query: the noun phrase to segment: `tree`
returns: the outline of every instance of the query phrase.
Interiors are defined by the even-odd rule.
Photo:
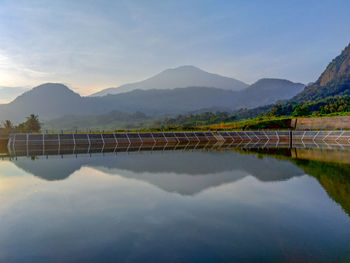
[[[5,120],[3,123],[4,130],[5,129],[9,131],[14,129],[14,127],[11,121],[9,120]]]
[[[293,116],[306,116],[310,115],[310,110],[308,105],[300,105],[302,106],[297,106],[294,111],[293,114]]]
[[[341,105],[339,106],[337,111],[339,112],[343,112],[344,111],[344,107]]]
[[[23,125],[25,129],[25,130],[35,132],[40,132],[41,128],[41,124],[39,120],[38,115],[30,114],[32,115],[28,116],[26,122],[22,123],[25,125]]]

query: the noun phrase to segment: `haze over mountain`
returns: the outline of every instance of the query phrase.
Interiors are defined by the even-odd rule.
[[[227,90],[233,90],[237,91],[248,87],[248,84],[238,80],[232,78],[221,76],[217,74],[209,73],[198,68],[193,66],[181,66],[176,68],[167,69],[154,76],[142,81],[134,83],[126,84],[116,88],[109,88],[93,94],[90,96],[104,96],[110,94],[117,94],[134,90],[139,89],[143,90],[158,89],[169,89],[191,87],[210,87],[222,89]]]
[[[141,112],[129,113],[112,110],[114,111],[97,115],[92,114],[90,115],[65,115],[61,117],[52,119],[48,121],[45,121],[43,128],[46,129],[53,130],[68,129],[72,130],[81,129],[105,129],[112,130],[117,127],[121,129],[135,129],[140,127],[148,123],[154,122],[155,120]]]
[[[4,104],[0,105],[1,120],[10,119],[16,122],[19,121],[23,121],[28,112],[31,112],[43,117],[59,116],[71,113],[76,111],[80,112],[85,109],[81,96],[74,92],[64,85],[56,83],[47,83],[34,88],[24,93],[8,104]]]
[[[294,96],[305,89],[305,85],[301,83],[295,83],[288,80],[283,79],[263,78],[254,83],[247,88],[242,91],[241,94],[243,101],[245,101],[245,107],[248,108],[255,107],[254,105],[263,105],[270,104],[272,100],[275,102],[279,100],[283,100],[288,99]]]
[[[0,105],[0,119],[4,120],[9,119],[15,122],[23,121],[25,117],[32,113],[38,114],[41,120],[47,120],[61,117],[65,115],[96,115],[103,114],[114,111],[129,113],[141,112],[155,118],[186,113],[203,109],[212,109],[223,108],[233,110],[244,108],[256,107],[268,103],[273,103],[278,100],[285,99],[298,93],[302,87],[302,84],[289,82],[284,80],[266,79],[257,82],[248,88],[240,91],[236,91],[205,87],[193,87],[169,89],[151,90],[136,90],[114,95],[108,95],[100,97],[82,97],[62,84],[56,83],[49,83],[41,85],[23,94],[10,103],[6,104]]]

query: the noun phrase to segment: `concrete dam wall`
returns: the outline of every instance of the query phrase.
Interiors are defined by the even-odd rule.
[[[206,132],[151,132],[129,133],[112,133],[90,134],[14,134],[9,137],[8,143],[8,147],[36,146],[40,147],[45,146],[81,146],[110,145],[145,144],[175,144],[198,143],[210,143],[251,142],[288,143],[293,144],[314,142],[350,144],[350,131],[230,131]]]

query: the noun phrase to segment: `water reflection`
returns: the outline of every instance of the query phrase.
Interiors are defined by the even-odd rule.
[[[350,164],[350,151],[307,149],[269,149],[236,149],[232,151],[221,152],[217,151],[207,152],[198,151],[184,152],[180,151],[168,152],[152,152],[107,154],[97,154],[93,156],[85,154],[72,156],[52,156],[48,157],[38,156],[34,158],[18,157],[14,162],[16,166],[33,175],[49,181],[66,179],[72,174],[85,166],[90,167],[110,175],[118,175],[123,177],[147,182],[167,192],[174,192],[184,195],[194,195],[208,188],[236,181],[248,176],[252,176],[261,181],[278,181],[285,180],[302,175],[306,173],[316,178],[335,201],[341,205],[350,216]],[[265,158],[270,156],[275,158]]]
[[[302,262],[307,261],[322,262],[346,261],[350,259],[350,177],[349,152],[323,149],[230,149],[225,150],[161,151],[127,153],[123,152],[56,156],[24,156],[0,162],[0,262],[202,262]]]
[[[34,160],[26,157],[19,157],[14,162],[16,166],[31,174],[47,180],[60,180],[65,179],[83,166],[87,166],[111,175],[116,175],[148,182],[168,192],[175,192],[187,195],[193,195],[207,188],[227,183],[236,181],[250,175],[262,181],[273,181],[286,180],[294,176],[300,176],[304,172],[289,162],[282,162],[275,159],[260,159],[252,155],[244,155],[234,152],[203,152],[199,151],[187,152],[176,151],[172,152],[119,153],[118,155],[98,155],[90,157],[89,155],[67,156],[63,158],[57,157],[38,157]]]

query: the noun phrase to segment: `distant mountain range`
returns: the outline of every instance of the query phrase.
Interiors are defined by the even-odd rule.
[[[48,120],[61,117],[65,115],[95,115],[104,114],[113,111],[129,113],[141,112],[153,117],[160,117],[186,113],[203,109],[216,109],[220,108],[234,110],[242,108],[247,108],[259,106],[268,103],[273,103],[279,100],[287,99],[301,91],[304,87],[303,84],[277,79],[264,79],[257,82],[249,87],[239,91],[235,91],[224,89],[205,87],[193,87],[169,89],[151,90],[136,90],[114,95],[108,95],[100,97],[82,97],[62,84],[56,83],[49,83],[41,85],[21,95],[10,103],[0,105],[0,120],[10,119],[16,122],[23,121],[25,117],[32,113],[38,114],[41,120]]]
[[[244,101],[244,107],[243,105],[239,108],[252,108],[257,106],[255,105],[263,105],[270,104],[273,100],[274,102],[291,98],[300,92],[305,88],[305,84],[290,82],[292,81],[281,79],[277,79],[265,78],[259,80],[245,89],[240,92],[242,101]]]
[[[118,94],[138,89],[142,90],[161,89],[170,89],[192,87],[208,87],[236,91],[241,90],[249,86],[249,85],[241,81],[232,78],[221,76],[217,74],[209,73],[193,66],[182,66],[175,68],[167,69],[156,75],[143,81],[124,85],[116,88],[109,88],[93,94],[90,96],[104,96],[110,94]]]
[[[32,113],[39,115],[40,119],[46,121],[51,119],[60,118],[61,123],[65,123],[68,117],[61,117],[68,115],[74,120],[78,119],[80,115],[103,116],[107,115],[106,122],[111,119],[113,112],[124,118],[136,112],[140,112],[148,116],[143,117],[159,118],[192,112],[215,111],[235,111],[243,108],[252,109],[253,115],[268,110],[278,101],[283,101],[287,103],[297,103],[317,100],[332,96],[339,96],[350,93],[350,43],[327,67],[315,83],[311,83],[305,89],[303,84],[280,79],[262,79],[249,86],[241,81],[206,72],[192,66],[185,66],[166,70],[153,77],[141,82],[124,85],[118,88],[107,89],[88,97],[82,97],[65,86],[58,83],[49,83],[41,85],[19,96],[9,104],[0,104],[0,120],[10,119],[16,122],[23,121],[25,117]]]

